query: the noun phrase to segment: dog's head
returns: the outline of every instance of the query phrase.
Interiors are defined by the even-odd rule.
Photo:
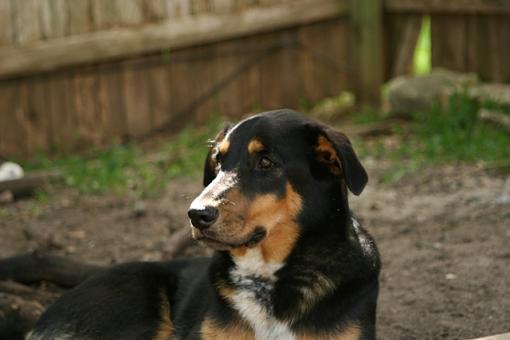
[[[367,181],[367,174],[357,158],[347,137],[339,132],[290,110],[279,110],[259,114],[226,129],[218,134],[207,156],[204,171],[204,190],[193,202],[188,213],[192,224],[192,235],[215,249],[242,253],[247,248],[261,246],[265,257],[281,262],[291,251],[303,228],[320,228],[320,223],[326,223],[339,214],[347,214],[347,188],[357,196],[361,193]]]

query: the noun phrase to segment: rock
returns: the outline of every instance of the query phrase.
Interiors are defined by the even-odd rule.
[[[147,207],[144,201],[136,201],[134,204],[133,209],[133,213],[135,217],[139,218],[145,216],[147,213]]]
[[[22,167],[19,164],[11,162],[5,162],[0,165],[0,181],[6,181],[18,179],[22,178],[24,176],[24,172]]]
[[[444,97],[461,88],[477,83],[477,77],[473,74],[466,74],[440,69],[435,69],[430,74],[418,76],[404,76],[398,77],[390,81],[388,85],[388,91],[389,109],[392,114],[408,115],[415,112],[430,110],[436,102],[441,101]]]

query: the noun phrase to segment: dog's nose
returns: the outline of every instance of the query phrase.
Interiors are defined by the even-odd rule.
[[[188,210],[188,215],[190,219],[193,226],[201,230],[205,229],[211,226],[217,220],[219,213],[218,209],[208,206],[202,209],[193,209]]]

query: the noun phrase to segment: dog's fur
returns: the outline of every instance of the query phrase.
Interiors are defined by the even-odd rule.
[[[358,224],[349,210],[347,189],[359,196],[367,181],[367,175],[344,134],[290,110],[278,110],[253,116],[218,134],[207,156],[204,172],[204,191],[191,203],[192,236],[217,250],[212,258],[181,259],[165,263],[134,263],[121,265],[97,275],[62,296],[42,315],[28,339],[81,339],[85,340],[104,339],[369,339],[375,338],[376,303],[378,292],[379,256],[373,240]],[[207,208],[216,211],[205,227],[195,215]]]

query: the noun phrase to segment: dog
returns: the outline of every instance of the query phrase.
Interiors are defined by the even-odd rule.
[[[186,339],[374,339],[376,335],[376,311],[380,265],[379,255],[373,240],[354,218],[348,205],[348,190],[359,196],[369,179],[347,137],[342,133],[292,110],[283,109],[258,114],[226,128],[216,136],[206,157],[203,180],[205,188],[193,201],[188,212],[193,238],[214,249],[214,255],[209,258],[178,259],[165,263],[138,263],[122,264],[98,274],[62,296],[43,313],[27,340],[65,339],[89,340],[150,339],[157,340]]]

